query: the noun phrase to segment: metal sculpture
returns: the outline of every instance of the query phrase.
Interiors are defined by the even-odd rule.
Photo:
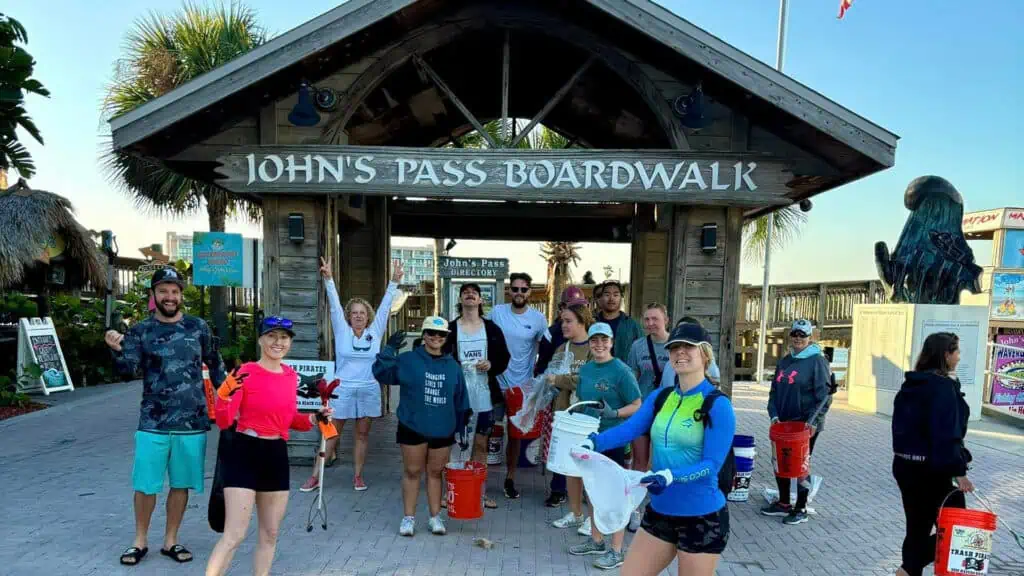
[[[959,304],[960,292],[965,289],[975,294],[981,291],[980,278],[982,270],[975,262],[973,253],[967,243],[962,230],[963,198],[951,183],[938,176],[922,176],[912,181],[905,191],[904,204],[911,212],[891,256],[885,241],[875,243],[875,257],[879,276],[890,295],[890,301],[896,303],[941,304]]]

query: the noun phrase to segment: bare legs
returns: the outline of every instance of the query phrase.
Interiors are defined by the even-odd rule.
[[[438,449],[429,449],[427,452],[427,486],[428,506],[431,517],[439,515],[441,506],[442,480],[442,474],[449,460],[451,447]]]
[[[471,455],[470,460],[483,464],[485,469],[487,468],[487,462],[489,435],[478,434],[474,434],[473,445],[473,449]],[[491,499],[487,498],[486,493],[486,482],[484,485],[484,499],[485,507],[492,508],[496,508],[496,503]]]
[[[621,554],[624,540],[624,530],[621,530],[611,535],[611,548],[616,552]],[[599,532],[596,525],[596,522],[593,522],[593,505],[590,505],[591,510],[590,514],[591,522],[591,536],[593,541],[600,544],[604,541],[604,535]],[[681,572],[681,574],[690,574],[686,572]]]
[[[212,551],[206,567],[206,576],[222,576],[226,573],[237,549],[244,539],[247,532],[255,502],[255,492],[247,489],[229,487],[224,489],[225,507],[225,522],[223,534]]]
[[[371,418],[365,417],[357,420],[354,449],[354,473],[356,477],[362,477],[362,474],[368,448],[371,423]]]
[[[650,438],[646,436],[640,436],[632,441],[632,469],[636,471],[641,471],[646,472],[649,468],[650,464],[649,460],[650,454]]]
[[[156,495],[150,495],[136,491],[134,494],[134,508],[136,528],[136,534],[133,546],[141,549],[147,547],[148,531],[152,514],[155,508],[157,499]]]
[[[255,576],[269,576],[272,563],[275,554],[277,539],[281,522],[285,513],[289,496],[288,491],[256,493],[256,505],[258,513],[259,529],[259,539],[253,562],[253,571]]]
[[[509,435],[507,440],[506,453],[506,480],[510,480],[515,481],[515,474],[517,469],[521,446],[521,440],[518,438],[514,438]]]
[[[178,531],[181,524],[188,501],[188,489],[171,488],[167,497],[166,508],[167,520],[164,539],[164,549],[169,549],[178,543]],[[136,525],[136,533],[133,546],[144,549],[148,543],[148,531],[157,500],[157,496],[135,491],[133,503]]]
[[[413,445],[401,445],[401,449],[403,465],[403,474],[401,482],[404,516],[415,516],[415,510],[418,497],[421,476],[426,467],[427,453],[427,444]]]
[[[573,477],[566,477],[566,484],[570,509],[574,515],[578,517],[583,514],[582,505],[583,486],[581,478]]]
[[[645,531],[640,529],[633,540],[620,571],[621,576],[656,576],[668,566],[676,555],[676,549],[674,545],[654,537]],[[680,573],[689,576],[689,572],[683,572],[680,567]]]

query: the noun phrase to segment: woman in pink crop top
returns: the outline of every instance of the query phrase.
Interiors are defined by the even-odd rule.
[[[293,369],[281,362],[290,349],[294,334],[292,321],[279,317],[267,317],[261,325],[259,344],[262,352],[260,361],[246,363],[219,388],[216,403],[216,421],[219,428],[226,429],[235,426],[236,430],[228,450],[223,456],[221,471],[224,481],[225,517],[223,534],[212,552],[206,568],[207,576],[225,574],[238,547],[244,539],[254,506],[257,511],[259,526],[259,542],[253,558],[254,574],[269,574],[276,547],[276,536],[287,507],[290,479],[286,442],[291,429],[303,431],[312,430],[318,415],[301,413],[297,409],[296,393],[297,377]],[[324,417],[330,418],[332,410],[327,406],[320,411]]]

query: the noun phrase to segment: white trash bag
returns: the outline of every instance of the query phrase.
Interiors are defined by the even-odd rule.
[[[533,429],[538,415],[551,404],[558,395],[559,390],[547,382],[547,375],[563,375],[571,373],[572,355],[558,352],[552,359],[544,373],[532,379],[529,385],[524,387],[525,398],[521,409],[514,415],[510,417],[510,422],[520,430],[528,431]]]
[[[648,473],[639,471],[625,470],[614,461],[601,453],[574,446],[570,452],[580,472],[589,501],[594,511],[593,522],[599,532],[605,535],[610,535],[626,528],[630,521],[632,512],[641,505],[647,494],[647,488],[639,482]]]
[[[476,369],[477,361],[466,361],[462,365],[469,403],[474,414],[491,411],[493,407],[491,402],[489,385],[487,372],[481,372]]]
[[[810,488],[808,498],[808,504],[812,503],[815,496],[819,490],[823,482],[823,477],[812,475],[810,478]],[[762,490],[763,497],[769,505],[779,500],[779,492],[777,488],[764,487]],[[790,502],[795,502],[797,496],[795,486],[791,490],[791,495]],[[808,515],[816,515],[816,510],[812,507],[808,505],[806,511]]]

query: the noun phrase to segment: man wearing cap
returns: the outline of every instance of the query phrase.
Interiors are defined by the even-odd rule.
[[[588,305],[588,302],[582,290],[576,286],[568,286],[563,291],[559,301],[554,323],[550,326],[539,344],[538,357],[537,363],[534,369],[534,375],[538,376],[544,373],[556,351],[566,340],[561,330],[561,314],[569,305]]]
[[[622,286],[617,280],[608,280],[600,285],[595,289],[599,310],[596,321],[605,323],[609,325],[614,335],[614,344],[613,355],[624,362],[628,362],[629,353],[634,342],[645,336],[639,323],[628,315],[621,311],[623,292]]]
[[[824,425],[825,416],[831,403],[831,397],[829,393],[830,367],[819,346],[810,340],[814,327],[807,319],[798,319],[792,325],[790,335],[790,351],[778,362],[770,389],[767,410],[772,424],[779,422],[803,422],[810,431],[810,452],[813,453],[815,444]],[[780,497],[778,501],[762,509],[762,514],[769,516],[782,516],[784,525],[795,525],[809,521],[806,508],[811,486],[808,478],[799,479],[797,490],[797,502],[790,506],[790,479],[777,478]]]
[[[193,554],[178,542],[178,532],[188,501],[190,489],[199,493],[203,492],[206,443],[206,434],[210,426],[203,380],[203,363],[207,365],[212,383],[217,388],[225,379],[224,367],[207,324],[202,319],[182,313],[183,279],[174,269],[161,269],[150,280],[156,307],[152,316],[137,323],[125,335],[109,329],[105,335],[105,343],[112,349],[116,370],[125,375],[134,375],[141,370],[144,379],[139,423],[135,436],[133,477],[136,530],[134,543],[120,557],[121,564],[136,565],[148,552],[147,534],[157,495],[163,490],[165,477],[169,478],[170,490],[167,500],[167,521],[161,553],[180,563],[192,561]]]

